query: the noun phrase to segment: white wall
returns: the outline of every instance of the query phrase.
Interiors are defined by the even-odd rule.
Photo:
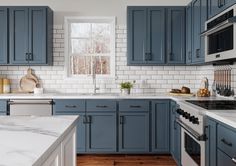
[[[63,23],[63,16],[65,15],[92,16],[115,16],[117,17],[117,21],[119,25],[124,25],[126,21],[126,7],[130,5],[136,6],[140,5],[161,6],[179,6],[188,4],[191,0],[0,0],[0,6],[19,6],[17,5],[26,6],[31,6],[29,5],[36,6],[40,5],[45,6],[49,6],[54,10],[55,18],[55,24],[58,25]]]

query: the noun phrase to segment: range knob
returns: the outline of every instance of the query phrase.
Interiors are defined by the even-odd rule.
[[[192,121],[193,124],[199,124],[199,119],[198,118],[194,118]]]
[[[184,112],[183,116],[185,119],[189,119],[190,118],[190,114],[186,112]]]
[[[176,112],[181,115],[185,114],[183,113],[185,112],[181,109],[177,109]]]
[[[189,119],[189,121],[193,123],[194,124],[199,124],[199,119],[194,116],[191,116]]]

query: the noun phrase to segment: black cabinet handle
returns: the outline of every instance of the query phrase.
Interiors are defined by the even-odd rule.
[[[107,108],[109,106],[103,105],[97,105],[96,108]]]
[[[66,108],[76,108],[78,106],[74,105],[65,105]]]
[[[139,105],[130,105],[130,108],[141,108],[141,106]]]
[[[226,145],[232,147],[232,143],[231,143],[227,141],[223,138],[222,140],[221,138],[221,142],[222,142]]]
[[[120,116],[120,124],[124,124],[124,116]]]
[[[169,60],[172,61],[173,59],[173,53],[171,51],[169,54]]]
[[[29,57],[29,61],[33,61],[33,54],[32,53],[28,53]]]
[[[25,60],[28,61],[29,61],[29,53],[25,53]]]
[[[196,58],[199,58],[200,56],[200,49],[196,49]]]

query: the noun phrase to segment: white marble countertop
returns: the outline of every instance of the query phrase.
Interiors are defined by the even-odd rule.
[[[78,116],[62,116],[40,117],[33,117],[5,116],[0,116],[0,166],[27,166],[38,165],[40,162],[51,154],[53,149],[60,143],[72,128],[74,128],[78,120]]]
[[[122,95],[114,93],[99,93],[95,95],[82,93],[69,94],[67,93],[46,93],[39,95],[33,94],[12,93],[8,94],[0,94],[0,99],[171,99],[176,101],[193,100],[233,100],[234,98],[211,97],[200,97],[172,96],[167,93],[146,94],[140,94]],[[236,110],[226,111],[227,110],[213,111],[208,111],[205,109],[196,106],[197,108],[195,109],[199,109],[202,110],[203,114],[208,115],[208,116],[227,124],[235,128],[236,128],[236,117]],[[190,103],[186,103],[192,107],[196,107]]]

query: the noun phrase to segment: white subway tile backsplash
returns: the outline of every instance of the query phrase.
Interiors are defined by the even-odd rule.
[[[116,29],[116,78],[103,80],[97,80],[97,82],[101,92],[111,93],[120,93],[119,84],[123,81],[131,81],[135,80],[136,82],[132,91],[134,93],[157,93],[168,92],[172,88],[180,88],[183,86],[188,86],[193,89],[191,90],[196,92],[199,87],[200,81],[203,77],[208,77],[211,85],[213,78],[213,66],[127,66],[127,60],[126,56],[127,52],[127,31],[125,25],[118,25]],[[93,89],[92,78],[77,80],[65,78],[64,62],[65,64],[64,51],[64,32],[63,25],[54,25],[54,40],[53,46],[54,66],[31,66],[35,70],[35,74],[39,77],[40,81],[47,92],[81,93],[85,93],[92,92]],[[16,89],[18,86],[20,78],[25,75],[28,67],[26,66],[0,66],[0,73],[2,77],[6,76],[12,80],[12,88]]]

